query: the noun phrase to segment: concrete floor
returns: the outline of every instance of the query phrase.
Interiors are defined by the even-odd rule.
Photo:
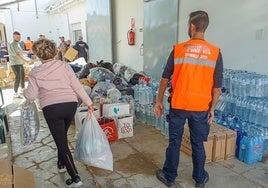
[[[165,186],[155,178],[155,171],[163,165],[165,151],[167,144],[167,139],[158,131],[151,126],[143,124],[138,122],[134,127],[134,137],[119,140],[110,144],[113,153],[114,161],[114,171],[112,172],[87,166],[75,161],[77,167],[85,187],[118,188],[164,188]],[[36,143],[32,146],[22,147],[20,143],[20,107],[21,99],[12,99],[13,92],[12,89],[4,89],[4,94],[6,106],[6,110],[9,115],[11,137],[12,141],[12,150],[14,163],[20,166],[29,169],[34,173],[36,188],[45,188],[64,187],[64,179],[68,178],[68,175],[59,175],[56,168],[57,154],[55,145],[46,124],[41,111],[40,112],[41,129]],[[210,175],[210,180],[205,187],[210,188],[268,188],[268,156],[264,156],[262,162],[249,166],[235,159],[214,163],[207,163],[206,168]],[[182,188],[190,188],[194,187],[194,183],[191,177],[192,166],[191,162],[191,158],[181,152],[181,158],[180,165],[175,187]],[[74,134],[75,136],[75,128],[73,124],[69,131],[69,142],[71,150],[74,151],[75,143]]]

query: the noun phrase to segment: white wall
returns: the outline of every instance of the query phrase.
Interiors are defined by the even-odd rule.
[[[113,27],[112,25],[113,31],[113,43],[114,59],[114,63],[121,63],[138,71],[143,70],[143,57],[140,53],[142,52],[140,48],[142,47],[143,41],[143,33],[139,30],[143,28],[143,0],[112,0],[113,14],[113,21],[112,19]],[[127,40],[127,33],[130,28],[131,24],[131,18],[135,18],[135,30],[136,44],[133,46],[129,46]]]
[[[86,32],[87,31],[86,26],[87,15],[86,12],[86,2],[84,1],[67,10],[66,11],[68,16],[68,20],[69,26],[71,26],[73,24],[77,24],[79,23],[81,28],[84,41],[87,41],[87,37]],[[73,45],[76,41],[74,41],[73,42],[74,38],[71,27],[70,27],[69,28],[70,34],[68,39],[72,40],[72,41]]]
[[[12,35],[13,31],[19,31],[22,35],[22,40],[26,40],[26,37],[29,36],[34,40],[38,39],[40,33],[44,33],[47,38],[54,40],[59,45],[59,36],[65,36],[65,39],[72,39],[72,33],[69,26],[74,23],[81,22],[81,28],[83,32],[84,39],[86,40],[86,12],[85,1],[79,3],[72,7],[67,10],[60,10],[55,14],[48,14],[43,11],[47,5],[43,2],[37,1],[38,15],[38,19],[36,16],[34,0],[28,0],[20,3],[20,9],[21,10],[17,11],[17,3],[7,7],[10,9],[4,10],[0,10],[1,15],[0,22],[5,23],[6,27],[8,41],[12,40]],[[49,1],[50,3],[53,1]]]
[[[210,23],[206,33],[206,39],[211,42],[220,47],[223,55],[224,63],[224,68],[239,69],[246,70],[268,75],[268,52],[267,54],[268,46],[268,23],[267,21],[268,13],[267,9],[268,5],[268,0],[261,0],[255,1],[249,0],[223,1],[217,0],[212,2],[211,0],[180,0],[179,9],[179,40],[180,42],[188,39],[187,30],[187,26],[188,16],[190,12],[201,9],[207,11],[210,17]],[[256,40],[257,31],[262,29],[263,33],[261,40]]]

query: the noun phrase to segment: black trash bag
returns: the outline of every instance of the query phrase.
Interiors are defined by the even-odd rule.
[[[133,85],[135,85],[139,83],[139,79],[142,77],[144,77],[144,75],[137,73],[135,73],[130,79],[129,83]]]
[[[78,77],[79,79],[86,78],[87,78],[88,74],[89,76],[90,70],[91,68],[96,67],[96,65],[92,63],[87,63],[82,69]]]
[[[98,62],[97,60],[97,65],[98,67],[102,67],[107,69],[114,73],[113,66],[113,64],[109,62],[105,62],[102,60]]]
[[[78,65],[74,64],[69,64],[75,73],[79,72],[81,69],[82,68]]]

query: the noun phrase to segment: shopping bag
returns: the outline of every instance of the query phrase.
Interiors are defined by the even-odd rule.
[[[21,115],[20,122],[21,126],[20,129],[21,141],[22,145],[29,145],[33,143],[36,139],[38,135],[40,127],[40,125],[37,107],[34,101],[31,101],[27,100],[23,102],[21,106]]]
[[[75,127],[76,131],[75,135],[75,139],[77,139],[79,133],[83,125],[84,120],[86,117],[88,113],[88,106],[81,106],[77,108],[74,118],[75,120]],[[94,110],[93,113],[95,117],[99,117],[100,115],[100,111],[98,107],[97,106],[93,106]]]
[[[86,117],[81,130],[78,135],[78,138],[76,142],[76,146],[74,155],[75,159],[87,165],[96,167],[113,171],[113,156],[110,147],[109,143],[105,134],[98,123],[98,122],[93,114],[89,120],[88,117]]]

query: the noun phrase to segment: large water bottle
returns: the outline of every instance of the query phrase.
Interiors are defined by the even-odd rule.
[[[134,98],[135,102],[139,102],[139,86],[138,85],[134,85],[132,88],[134,91]]]
[[[146,123],[146,105],[142,104],[140,106],[140,119],[142,123]]]
[[[235,115],[239,117],[240,118],[242,118],[243,111],[242,108],[242,98],[240,97],[236,97],[236,102]]]
[[[250,82],[249,87],[250,85],[249,89],[250,87],[249,91],[250,89],[250,95],[251,97],[255,97],[256,96],[255,83],[255,77],[252,75],[250,75]]]
[[[226,93],[222,93],[219,98],[215,109],[215,118],[219,120],[220,118],[221,120],[221,117],[224,111],[226,104],[225,100],[226,96]]]
[[[262,132],[262,136],[264,141],[263,152],[264,153],[268,153],[268,127],[263,127]]]
[[[251,102],[250,107],[251,105],[249,117],[249,122],[254,123],[255,123],[256,116],[256,112],[257,104],[255,99],[253,98],[251,98]]]
[[[263,127],[268,128],[268,99],[265,99],[264,105],[263,108]]]
[[[239,148],[238,157],[239,160],[244,162],[245,160],[247,149],[247,148],[249,141],[249,137],[245,136],[244,135],[242,139],[241,139]]]
[[[153,104],[154,100],[153,92],[153,88],[149,87],[148,90],[148,92],[149,104]]]
[[[264,87],[265,87],[264,92],[264,96],[268,96],[268,76],[265,76]]]
[[[255,90],[256,94],[255,92],[255,97],[261,97],[262,95],[262,80],[260,76],[258,75],[255,79]]]
[[[256,111],[255,124],[257,124],[262,125],[264,120],[263,117],[263,110],[264,104],[262,100],[257,100],[256,103],[257,103],[256,107]]]
[[[136,117],[137,119],[141,119],[140,106],[140,104],[136,102],[135,105],[135,111]]]
[[[243,112],[243,116],[242,120],[247,121],[249,121],[250,107],[250,100],[248,99],[244,99],[243,103],[244,107]]]
[[[225,98],[225,107],[223,113],[225,114],[229,114],[231,112],[232,104],[232,98],[231,100],[232,95],[228,94],[227,94]]]

